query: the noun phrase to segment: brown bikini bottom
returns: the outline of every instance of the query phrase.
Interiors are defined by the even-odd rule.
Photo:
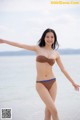
[[[56,80],[56,78],[51,78],[53,79],[45,80],[36,81],[36,83],[40,83],[44,85],[48,90],[50,90],[53,84]]]

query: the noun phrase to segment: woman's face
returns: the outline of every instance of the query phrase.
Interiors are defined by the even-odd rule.
[[[45,40],[46,45],[47,45],[51,46],[54,42],[55,41],[54,34],[52,32],[48,32],[46,35],[44,40]]]

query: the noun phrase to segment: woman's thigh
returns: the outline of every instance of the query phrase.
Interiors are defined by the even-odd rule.
[[[50,90],[49,91],[50,94],[54,102],[55,102],[57,91],[57,85],[56,81],[55,81],[52,86]]]
[[[52,97],[47,89],[44,85],[40,83],[36,83],[36,89],[38,93],[42,100],[48,108],[52,108],[50,107],[54,106],[54,102],[52,98]]]

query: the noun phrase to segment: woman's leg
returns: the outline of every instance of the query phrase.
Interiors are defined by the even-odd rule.
[[[50,111],[46,106],[45,109],[45,116],[44,120],[51,120],[51,115]]]
[[[50,90],[49,91],[50,94],[54,102],[55,102],[57,91],[57,85],[55,81],[54,83]],[[48,108],[46,106],[45,108],[45,120],[51,120],[51,114]]]
[[[54,120],[58,120],[56,106],[55,108],[55,104],[49,92],[45,87],[44,85],[40,83],[36,83],[36,88],[39,95],[43,101],[50,112],[52,116],[52,117]]]
[[[50,94],[54,102],[55,105],[55,101],[57,93],[57,85],[56,80],[53,85],[49,91]],[[58,113],[56,115],[58,116],[56,116],[58,119],[59,120]]]

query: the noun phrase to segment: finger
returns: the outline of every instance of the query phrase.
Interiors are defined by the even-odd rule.
[[[79,91],[79,87],[75,87],[75,90],[78,91]]]
[[[77,88],[74,90],[79,91],[79,89]]]
[[[79,87],[77,89],[79,92]]]

